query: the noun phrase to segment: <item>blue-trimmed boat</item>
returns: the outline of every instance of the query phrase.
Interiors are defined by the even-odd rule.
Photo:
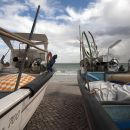
[[[91,83],[95,83],[95,85],[97,81],[109,82],[111,85],[111,83],[115,83],[118,85],[128,85],[130,81],[129,64],[128,65],[128,69],[126,72],[122,65],[121,66],[116,58],[109,58],[109,55],[103,56],[98,56],[98,52],[97,47],[95,43],[93,35],[89,32],[88,33],[92,39],[92,42],[89,41],[88,37],[85,32],[83,32],[81,37],[80,44],[80,54],[81,59],[80,64],[81,68],[79,72],[78,73],[78,81],[84,101],[85,107],[86,112],[89,117],[90,129],[97,129],[104,130],[102,129],[109,130],[114,130],[118,129],[123,130],[129,130],[130,128],[130,98],[123,100],[118,101],[114,100],[102,101],[97,100],[91,91]],[[116,45],[120,40],[113,44]],[[114,45],[110,46],[113,47],[113,46]]]

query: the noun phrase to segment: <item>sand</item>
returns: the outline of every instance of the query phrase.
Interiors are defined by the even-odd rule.
[[[82,97],[79,88],[77,84],[77,76],[75,75],[54,75],[52,79],[50,80],[49,84],[45,93],[45,95],[40,105],[34,114],[31,119],[28,123],[24,130],[84,130],[88,129],[87,125],[87,121],[82,103]]]

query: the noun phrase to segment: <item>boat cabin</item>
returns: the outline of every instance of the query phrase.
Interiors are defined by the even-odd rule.
[[[23,56],[25,52],[25,47],[27,46],[23,43],[16,41],[15,40],[4,36],[0,36],[2,41],[6,44],[4,46],[7,50],[8,51],[3,55],[1,55],[0,60],[1,58],[0,69],[1,73],[4,72],[12,73],[18,71],[18,70],[20,66],[21,61],[22,63]],[[48,44],[48,40],[45,34],[33,34],[32,38],[31,42],[32,41],[35,46],[38,46],[44,49],[46,51],[41,51],[36,49],[30,48],[27,54],[26,60],[25,63],[24,70],[25,72],[34,73],[40,73],[41,70],[39,69],[43,69],[44,71],[43,64],[45,67],[45,65],[47,61],[46,59],[47,55]],[[29,35],[29,33],[14,33],[14,34],[24,38],[27,39],[28,39]],[[3,60],[8,59],[8,61],[6,62]],[[9,52],[11,53],[8,56],[6,53],[10,53]],[[2,54],[2,49],[1,52]],[[42,64],[42,67],[41,65]]]

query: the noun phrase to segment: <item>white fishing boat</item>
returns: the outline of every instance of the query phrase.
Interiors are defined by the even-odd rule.
[[[46,63],[47,50],[48,46],[48,40],[45,34],[33,34],[34,27],[36,22],[37,15],[39,10],[39,6],[38,8],[32,29],[32,30],[30,34],[26,33],[11,33],[6,30],[2,28],[0,28],[0,36],[1,38],[8,47],[11,53],[10,56],[10,61],[9,61],[5,63],[3,59],[7,56],[6,54],[1,58],[0,69],[0,130],[20,130],[24,129],[24,128],[30,119],[40,103],[43,98],[49,79],[53,76],[53,72],[49,72],[45,71],[45,68],[43,63]],[[15,46],[20,48],[14,48],[13,44],[14,42]],[[21,49],[19,45],[21,45],[22,43],[23,48]],[[40,44],[40,47],[36,46]]]

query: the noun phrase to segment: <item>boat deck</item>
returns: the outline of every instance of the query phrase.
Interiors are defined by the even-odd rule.
[[[28,123],[24,130],[69,130],[87,130],[88,128],[87,120],[85,114],[84,109],[82,103],[82,98],[78,85],[77,80],[77,76],[75,75],[54,75],[52,79],[51,79],[48,87],[46,91],[45,96],[42,101],[40,105],[34,114],[31,119]]]

